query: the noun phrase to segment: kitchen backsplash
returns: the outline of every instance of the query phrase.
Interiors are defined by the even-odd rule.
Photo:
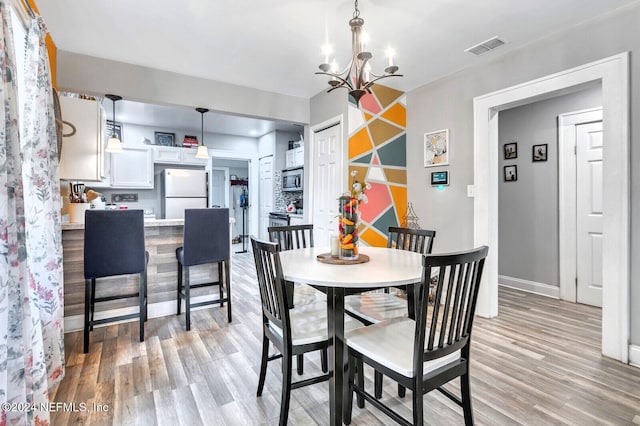
[[[274,205],[275,211],[282,212],[286,211],[286,206],[295,201],[303,198],[303,192],[288,192],[282,191],[282,171],[275,171],[275,180],[274,201]]]

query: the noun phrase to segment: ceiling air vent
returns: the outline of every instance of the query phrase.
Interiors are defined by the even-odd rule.
[[[496,36],[489,39],[471,47],[464,50],[464,52],[468,52],[472,53],[476,55],[480,55],[490,51],[500,46],[505,44],[505,41],[501,40],[498,36]]]

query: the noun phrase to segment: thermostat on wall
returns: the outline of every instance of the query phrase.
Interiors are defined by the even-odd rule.
[[[449,178],[448,171],[441,171],[437,172],[432,172],[431,175],[431,185],[434,186],[449,185]]]

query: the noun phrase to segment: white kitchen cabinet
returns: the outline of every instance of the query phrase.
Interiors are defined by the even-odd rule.
[[[121,153],[111,154],[111,187],[118,188],[153,188],[154,182],[153,151],[147,147],[129,147],[123,146],[123,150]]]
[[[71,124],[75,129],[75,134],[63,138],[60,160],[59,171],[60,179],[83,181],[101,181],[105,176],[105,154],[103,146],[106,119],[103,107],[100,103],[94,100],[79,99],[61,96],[60,101],[63,121]],[[71,132],[71,126],[65,124],[64,130],[65,134]]]
[[[304,147],[299,147],[292,149],[286,151],[285,164],[285,168],[290,169],[288,168],[303,167],[304,165]]]
[[[178,164],[191,165],[206,166],[208,162],[208,159],[195,158],[198,149],[192,148],[170,147],[154,146],[154,155],[153,162],[160,164]]]
[[[208,158],[204,159],[205,158],[194,158],[197,152],[197,148],[178,148],[182,150],[182,164],[195,165],[206,166],[209,160]]]
[[[294,161],[295,167],[303,167],[304,165],[304,148],[302,147],[297,147],[299,148],[294,148]]]
[[[154,163],[171,164],[181,164],[182,160],[182,154],[179,148],[169,147],[165,147],[155,146],[154,149]]]

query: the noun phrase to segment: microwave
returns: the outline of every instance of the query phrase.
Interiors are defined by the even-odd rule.
[[[295,169],[283,170],[282,177],[282,191],[303,191],[304,180],[303,177],[303,168],[297,168]]]

